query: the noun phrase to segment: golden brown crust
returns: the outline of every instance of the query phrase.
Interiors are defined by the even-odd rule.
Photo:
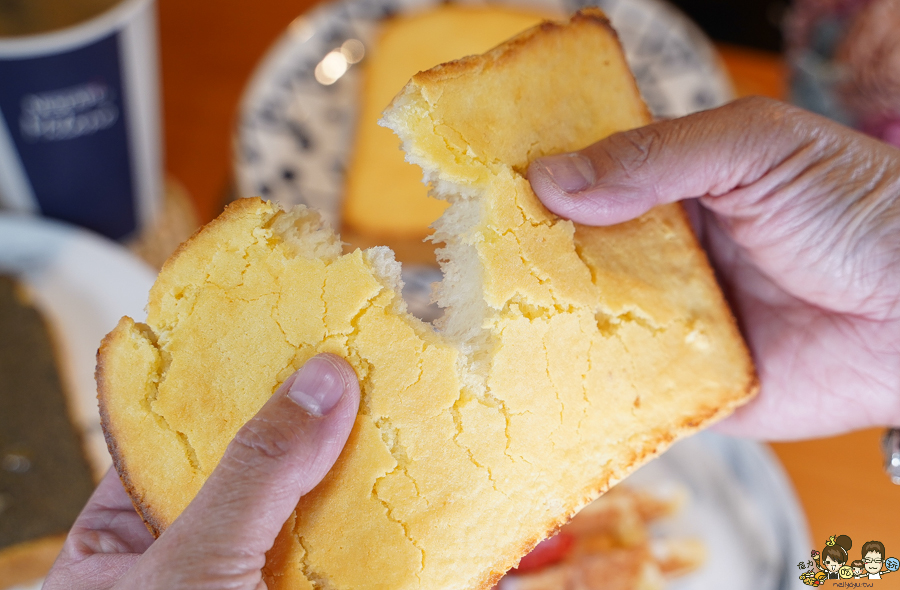
[[[618,37],[605,14],[597,8],[587,8],[575,13],[567,22],[546,21],[511,38],[494,48],[482,54],[465,56],[459,59],[441,64],[415,75],[411,81],[421,84],[439,84],[450,78],[465,74],[479,73],[488,68],[499,67],[514,57],[536,37],[563,31],[572,24],[583,23],[602,28],[605,33]]]
[[[504,63],[515,58],[534,38],[555,33],[563,33],[569,26],[581,24],[599,29],[619,43],[619,36],[603,11],[594,7],[587,7],[577,12],[567,21],[545,21],[537,26],[527,30],[512,38],[484,54],[467,56],[453,61],[438,65],[428,70],[416,74],[412,79],[412,83],[422,85],[439,84],[451,78],[500,66]],[[652,115],[644,103],[640,102],[638,107],[642,109],[647,122],[652,121]],[[634,78],[630,79],[634,95],[641,93]]]
[[[221,214],[208,223],[196,230],[188,239],[178,246],[162,266],[160,273],[173,266],[197,241],[200,235],[212,233],[218,229],[227,227],[232,221],[241,216],[258,210],[266,206],[266,202],[259,197],[250,197],[235,200],[227,205]]]
[[[158,537],[168,524],[162,521],[158,516],[154,515],[152,507],[142,501],[140,492],[131,480],[124,456],[117,443],[116,422],[111,419],[107,401],[116,392],[111,390],[105,373],[106,359],[110,349],[117,346],[122,333],[120,327],[128,322],[134,323],[132,319],[126,316],[121,319],[118,326],[103,339],[97,353],[97,362],[95,373],[99,411],[105,440],[116,471],[136,510],[141,517],[145,525],[154,537]]]

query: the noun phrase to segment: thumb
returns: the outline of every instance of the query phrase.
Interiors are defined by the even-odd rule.
[[[322,480],[338,457],[354,424],[359,404],[359,385],[354,371],[345,361],[334,355],[323,354],[312,358],[286,381],[251,420],[239,430],[217,466],[189,506],[148,550],[138,567],[130,572],[142,579],[163,577],[160,587],[179,587],[229,577],[242,588],[241,580],[250,582],[247,588],[255,588],[266,553],[300,499]]]
[[[723,195],[736,188],[753,183],[810,141],[805,127],[796,123],[800,110],[769,99],[753,97],[736,101],[720,108],[615,134],[580,151],[541,158],[532,162],[528,170],[528,177],[536,194],[548,209],[561,216],[586,225],[610,225],[635,218],[657,205],[694,197]]]

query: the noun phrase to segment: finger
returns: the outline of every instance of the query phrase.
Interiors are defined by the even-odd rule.
[[[62,554],[49,573],[42,586],[42,590],[106,590],[115,587],[122,577],[132,570],[141,558],[141,554],[133,553],[127,554],[95,554],[79,561],[66,561]]]
[[[264,559],[264,555],[301,497],[317,485],[333,465],[347,440],[358,410],[359,388],[355,373],[347,363],[334,355],[325,354],[314,357],[289,378],[256,415],[240,429],[218,465],[193,501],[150,550],[162,563],[181,555],[185,561],[197,561],[206,556]]]
[[[100,553],[143,553],[152,543],[154,539],[136,511],[115,470],[110,469],[100,483],[71,529],[66,545],[71,547],[77,557]]]
[[[115,470],[110,469],[100,483],[72,527],[61,552],[43,587],[47,590],[59,589],[72,590],[87,588],[94,590],[111,587],[120,577],[134,565],[140,556],[153,542],[153,538],[136,511]]]
[[[677,119],[663,121],[641,128],[615,134],[578,152],[542,158],[532,162],[527,174],[536,194],[549,209],[559,215],[587,225],[609,225],[635,218],[656,205],[688,198],[725,194],[734,189],[757,181],[811,140],[805,126],[794,124],[798,109],[768,99],[752,98],[735,102],[720,108]]]

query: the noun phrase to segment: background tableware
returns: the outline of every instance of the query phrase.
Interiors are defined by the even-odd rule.
[[[162,181],[155,9],[154,0],[124,0],[91,20],[60,30],[24,36],[0,37],[0,205],[15,211],[36,213],[76,223],[118,240],[129,236],[151,223],[160,206]]]
[[[97,235],[70,225],[34,217],[0,213],[0,272],[12,275],[24,283],[47,320],[58,346],[58,366],[71,403],[72,422],[81,429],[87,454],[97,481],[111,464],[100,424],[94,377],[97,349],[103,337],[112,330],[123,315],[128,315],[137,321],[144,321],[147,295],[157,273],[121,246]]]
[[[364,47],[374,42],[379,22],[390,15],[421,11],[440,4],[439,0],[345,0],[320,6],[295,21],[270,50],[251,79],[243,99],[235,137],[235,170],[238,196],[262,196],[287,206],[303,203],[322,211],[334,227],[338,227],[345,179],[355,128],[360,87],[360,68],[352,65],[334,82],[326,85],[317,81],[316,70],[328,54],[350,40],[360,41]],[[505,0],[496,3],[561,16],[587,5],[599,5],[608,15],[618,33],[642,93],[652,112],[659,117],[674,117],[725,103],[733,97],[730,81],[713,48],[701,31],[675,8],[659,0]],[[467,6],[485,4],[480,0],[456,1]]]

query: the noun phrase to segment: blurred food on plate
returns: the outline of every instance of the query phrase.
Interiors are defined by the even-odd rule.
[[[56,358],[58,348],[46,319],[34,305],[24,286],[10,276],[0,275],[0,418],[0,588],[40,578],[54,561],[65,535],[93,491],[94,484],[79,432],[72,423],[64,376],[60,374]]]
[[[703,542],[693,538],[663,538],[652,532],[653,523],[676,513],[683,504],[684,495],[676,495],[666,498],[620,484],[584,508],[554,536],[539,544],[532,553],[523,558],[518,567],[501,580],[498,590],[647,590],[664,588],[666,580],[690,573],[704,564],[706,552]]]

